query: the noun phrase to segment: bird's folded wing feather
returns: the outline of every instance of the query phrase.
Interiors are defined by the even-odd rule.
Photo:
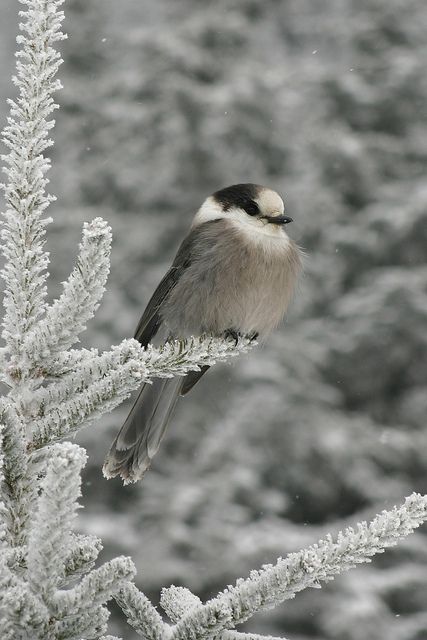
[[[148,304],[142,316],[136,329],[134,337],[145,347],[150,343],[161,326],[162,320],[159,310],[163,302],[168,294],[178,281],[181,274],[181,270],[175,267],[171,267],[158,286]]]
[[[198,235],[198,228],[189,233],[180,246],[172,266],[163,278],[149,301],[136,329],[134,337],[144,346],[151,342],[158,331],[162,323],[162,319],[160,311],[162,305],[170,292],[175,286],[186,269],[190,266],[192,259],[193,248]]]

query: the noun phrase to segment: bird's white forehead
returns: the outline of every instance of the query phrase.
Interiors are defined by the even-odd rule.
[[[282,199],[277,192],[270,189],[265,188],[265,189],[260,190],[257,196],[254,200],[258,203],[261,212],[267,215],[279,214],[279,215],[283,214],[284,210],[284,203]]]

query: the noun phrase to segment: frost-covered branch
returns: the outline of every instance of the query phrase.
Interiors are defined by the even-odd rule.
[[[2,274],[5,281],[3,335],[6,345],[0,352],[2,380],[10,386],[10,392],[0,402],[0,624],[2,640],[30,637],[36,639],[95,638],[105,632],[109,613],[104,604],[134,575],[135,570],[130,558],[117,558],[93,570],[93,565],[101,548],[96,537],[76,535],[72,529],[80,488],[80,473],[86,457],[82,449],[69,443],[57,445],[36,456],[27,449],[32,430],[31,408],[34,402],[33,393],[40,384],[49,385],[52,375],[56,381],[95,355],[93,351],[65,352],[98,304],[109,268],[110,229],[100,218],[85,226],[77,264],[64,288],[64,294],[46,311],[46,286],[48,255],[44,248],[45,225],[50,221],[42,216],[53,197],[45,193],[49,163],[42,153],[52,144],[47,135],[55,122],[47,118],[56,107],[51,94],[61,86],[54,78],[62,59],[52,45],[65,37],[59,29],[64,15],[58,10],[63,0],[21,0],[27,9],[20,13],[22,20],[15,82],[19,94],[16,101],[10,101],[11,114],[2,137],[10,152],[3,158],[8,182],[3,187],[6,203],[2,250],[6,261]],[[73,587],[65,589],[72,578]]]
[[[77,535],[71,531],[69,543],[64,563],[64,577],[61,583],[61,586],[72,580],[75,580],[77,576],[85,574],[91,570],[102,548],[102,543],[100,539],[95,536],[89,535]]]
[[[0,423],[2,458],[0,481],[2,500],[0,515],[4,538],[3,543],[18,553],[26,538],[30,514],[30,509],[36,488],[33,482],[26,449],[25,425],[17,413],[14,405],[10,400],[3,398],[0,403]]]
[[[43,369],[45,364],[51,362],[53,357],[59,352],[65,351],[78,340],[78,336],[86,327],[87,321],[92,318],[98,306],[104,292],[110,266],[111,230],[105,221],[100,218],[96,218],[90,223],[84,224],[82,241],[80,245],[80,251],[74,268],[68,280],[64,284],[64,290],[61,296],[48,308],[43,322],[38,324],[28,336],[25,342],[25,354],[32,366]]]
[[[224,640],[261,640],[260,636],[253,634],[243,634],[233,631],[235,627],[251,618],[255,613],[273,608],[307,588],[320,588],[322,582],[328,582],[337,575],[363,562],[370,562],[371,557],[396,544],[427,520],[427,496],[412,494],[403,505],[381,513],[369,524],[363,522],[338,534],[335,542],[330,536],[307,548],[277,561],[276,565],[264,566],[260,571],[252,571],[248,579],[239,579],[234,587],[229,587],[215,598],[203,604],[200,599],[185,588],[172,586],[162,591],[161,604],[174,625],[166,625],[146,597],[132,585],[127,585],[116,598],[126,615],[129,622],[141,636],[154,640],[159,640],[162,635],[170,640],[201,640],[220,637]]]
[[[53,144],[48,135],[54,124],[54,120],[49,120],[50,115],[57,107],[51,95],[62,86],[55,76],[62,61],[59,53],[53,48],[53,44],[65,38],[60,29],[64,15],[58,8],[64,0],[20,0],[28,8],[20,13],[24,21],[20,26],[22,33],[17,40],[22,48],[17,54],[17,73],[13,80],[19,93],[16,100],[9,100],[10,114],[7,125],[3,132],[3,142],[9,149],[9,153],[2,156],[8,181],[3,187],[7,209],[3,215],[5,220],[2,235],[3,245],[2,250],[6,263],[2,273],[5,283],[3,337],[16,365],[25,356],[24,345],[25,337],[45,311],[46,286],[48,255],[44,249],[46,224],[51,220],[41,217],[54,197],[45,192],[48,180],[45,176],[51,163],[42,153]]]
[[[167,640],[169,635],[169,626],[164,623],[161,617],[146,596],[137,589],[134,585],[129,583],[125,586],[115,598],[121,608],[126,616],[128,623],[142,636],[148,640]]]
[[[293,598],[299,591],[309,587],[319,588],[322,582],[328,582],[337,575],[352,568],[360,563],[369,562],[371,557],[396,544],[427,520],[427,496],[412,494],[401,507],[382,512],[369,525],[365,522],[359,523],[355,529],[349,528],[338,534],[336,542],[330,536],[314,545],[297,553],[290,554],[287,558],[278,560],[275,566],[266,566],[259,571],[253,571],[249,578],[238,580],[234,587],[230,587],[206,604],[192,607],[174,627],[172,637],[175,640],[181,639],[192,640],[211,637],[244,622],[258,612],[275,607],[287,599]],[[178,599],[183,596],[178,591]]]
[[[55,597],[55,607],[57,612],[63,617],[68,617],[73,615],[77,615],[85,611],[89,612],[94,609],[103,604],[119,592],[123,585],[135,576],[135,568],[130,558],[122,557],[118,557],[93,570],[85,576],[75,588],[58,592]]]
[[[50,624],[55,620],[55,626],[59,633],[77,634],[86,633],[96,619],[101,632],[105,627],[107,612],[104,605],[135,573],[134,565],[129,558],[117,558],[87,573],[75,587],[61,591],[60,586],[66,576],[66,567],[70,570],[69,562],[71,530],[80,493],[80,471],[86,460],[86,455],[83,449],[69,442],[54,446],[50,451],[47,472],[41,487],[41,493],[29,537],[27,564],[27,580],[31,591],[37,594],[49,612]],[[72,552],[74,557],[88,555],[92,561],[99,548],[97,542],[86,537],[74,538]],[[90,569],[90,561],[85,563],[85,568]],[[87,548],[92,541],[92,549]]]
[[[83,449],[69,443],[53,446],[49,452],[49,459],[46,466],[46,474],[41,487],[41,495],[38,501],[38,507],[32,522],[28,545],[28,579],[30,587],[35,591],[39,590],[43,600],[49,600],[61,581],[65,576],[65,560],[68,553],[72,528],[77,506],[77,501],[80,496],[80,472],[86,461],[86,455]]]
[[[117,406],[144,382],[154,378],[184,375],[190,370],[198,370],[201,366],[214,364],[247,351],[251,343],[247,338],[240,338],[237,344],[231,340],[208,337],[204,338],[169,342],[157,349],[150,344],[147,349],[142,349],[140,343],[133,339],[125,340],[118,346],[103,354],[83,361],[80,367],[61,378],[59,382],[33,393],[31,405],[28,409],[33,420],[33,435],[32,448],[37,449],[53,441],[64,438]]]
[[[163,589],[160,602],[163,609],[169,618],[173,623],[177,623],[192,610],[203,605],[201,600],[186,588],[173,586]],[[262,636],[258,634],[244,633],[231,630],[229,631],[225,630],[220,635],[221,640],[287,640],[284,638],[280,638],[269,636]]]
[[[164,611],[173,623],[178,623],[190,610],[203,606],[203,604],[199,597],[195,595],[187,588],[171,585],[170,587],[162,589],[160,603]]]

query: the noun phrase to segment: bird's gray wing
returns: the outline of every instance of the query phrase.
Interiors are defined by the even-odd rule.
[[[172,266],[161,281],[150,300],[142,315],[135,332],[134,338],[140,342],[145,347],[150,343],[158,331],[162,323],[162,319],[159,312],[162,304],[170,291],[173,289],[182,274],[182,268]]]
[[[192,251],[197,235],[197,230],[193,230],[181,244],[171,267],[161,281],[148,303],[146,308],[143,313],[136,329],[134,337],[137,340],[145,347],[157,333],[162,323],[160,310],[163,303],[172,289],[173,289],[186,269],[190,266],[192,258]]]

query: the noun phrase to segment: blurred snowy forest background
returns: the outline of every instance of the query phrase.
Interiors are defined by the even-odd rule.
[[[101,465],[111,439],[127,413],[127,405],[77,437],[89,452],[79,526],[105,540],[104,559],[120,553],[131,554],[138,565],[140,587],[155,601],[162,585],[186,585],[204,599],[249,570],[395,503],[414,490],[427,493],[427,382],[427,8],[425,0],[119,0],[67,0],[61,78],[66,88],[57,96],[62,107],[57,116],[51,190],[60,198],[50,212],[56,218],[49,232],[53,296],[71,269],[82,223],[100,214],[112,225],[114,236],[112,270],[102,308],[86,334],[86,345],[106,347],[132,335],[141,311],[170,262],[199,204],[212,191],[235,182],[256,182],[276,188],[284,197],[288,213],[296,220],[289,231],[307,253],[306,274],[285,325],[266,344],[230,365],[216,367],[179,407],[163,445],[142,485],[128,487],[102,478]],[[320,591],[310,591],[247,626],[252,631],[290,636],[294,640],[421,640],[427,638],[427,538],[423,530],[370,565],[350,572]],[[0,27],[0,116],[4,124],[13,71],[18,2],[2,1]],[[128,640],[134,636],[118,614],[111,629]]]

